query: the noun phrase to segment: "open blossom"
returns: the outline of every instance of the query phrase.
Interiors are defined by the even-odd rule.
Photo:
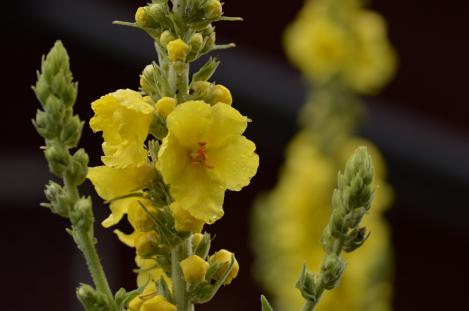
[[[154,175],[155,171],[153,167],[146,165],[145,166],[121,168],[115,168],[104,166],[93,167],[89,168],[87,177],[93,184],[99,196],[105,200],[112,200],[124,196],[141,188],[148,184]],[[101,223],[105,227],[109,227],[118,223],[131,205],[136,203],[137,200],[141,200],[141,198],[130,197],[112,201],[110,204],[111,215]]]
[[[240,114],[237,110],[224,103],[218,103],[212,106],[202,101],[188,101],[177,106],[169,115],[167,119],[168,134],[160,148],[157,165],[165,181],[169,185],[171,194],[177,203],[194,217],[208,223],[212,223],[223,215],[222,205],[224,198],[224,193],[227,189],[237,191],[249,184],[250,180],[255,174],[260,160],[255,152],[255,144],[242,135],[247,126],[248,119]]]
[[[145,165],[148,161],[147,151],[145,150],[144,143],[148,135],[150,125],[153,119],[154,113],[154,108],[146,102],[138,92],[128,89],[122,89],[108,94],[93,102],[92,108],[96,115],[90,120],[90,125],[94,132],[102,131],[104,140],[102,146],[104,154],[101,159],[105,165],[113,167],[126,167],[130,165],[137,166]]]

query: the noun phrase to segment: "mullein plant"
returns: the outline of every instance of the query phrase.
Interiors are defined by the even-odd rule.
[[[303,309],[326,311],[352,311],[356,310],[385,311],[391,310],[392,288],[392,255],[388,226],[382,215],[392,201],[392,190],[386,182],[386,166],[378,150],[371,142],[359,137],[354,133],[364,112],[363,103],[359,96],[376,94],[395,73],[396,57],[387,37],[386,24],[380,15],[364,7],[364,1],[354,0],[311,0],[306,2],[295,20],[285,31],[284,46],[288,57],[301,71],[309,86],[307,100],[298,117],[300,129],[290,143],[286,153],[286,160],[277,184],[273,190],[259,197],[255,205],[253,216],[253,249],[256,254],[255,274],[268,293],[272,295],[272,303],[283,311]],[[364,231],[357,227],[344,236],[343,224],[335,225],[335,217],[341,217],[337,209],[344,177],[339,175],[339,187],[331,199],[329,194],[334,187],[336,173],[354,149],[360,145],[366,145],[373,159],[376,177],[373,186],[376,190],[372,213],[364,219],[364,224],[371,232],[370,238],[358,251],[351,253],[360,243],[346,244],[354,237],[367,237]],[[330,260],[338,271],[347,268],[341,280],[325,277],[324,270]],[[320,269],[318,274],[312,276],[308,269]],[[296,283],[300,291],[284,285]],[[335,246],[346,252],[342,259]],[[299,268],[304,262],[304,267],[301,273]],[[335,291],[324,291],[336,287]]]
[[[75,150],[79,142],[84,122],[72,112],[77,96],[77,87],[69,67],[69,57],[61,42],[57,42],[43,61],[36,84],[33,88],[42,106],[33,122],[38,132],[45,140],[44,152],[51,172],[63,182],[50,181],[45,191],[48,202],[42,204],[54,213],[70,220],[70,226],[67,230],[84,256],[94,284],[79,286],[76,293],[85,310],[180,311],[194,310],[194,305],[208,302],[223,285],[229,284],[238,274],[239,266],[233,253],[224,249],[210,252],[211,235],[204,231],[204,226],[215,222],[223,216],[224,194],[226,190],[238,191],[249,184],[258,167],[259,159],[255,151],[255,144],[242,135],[250,120],[232,106],[232,97],[228,87],[208,81],[219,65],[218,59],[211,58],[196,72],[190,75],[190,64],[211,51],[231,47],[233,44],[217,45],[213,23],[240,19],[223,16],[223,6],[219,0],[154,0],[136,11],[134,22],[115,22],[143,30],[153,39],[158,59],[143,69],[138,90],[122,89],[106,94],[91,104],[94,115],[89,122],[91,129],[102,134],[102,166],[88,167],[88,156],[84,149]],[[128,291],[122,288],[115,293],[111,291],[95,247],[93,208],[90,196],[81,196],[77,188],[87,179],[91,181],[97,193],[109,206],[111,213],[102,223],[105,228],[115,227],[125,216],[133,229],[132,233],[113,230],[122,242],[135,249],[136,275],[136,288]]]

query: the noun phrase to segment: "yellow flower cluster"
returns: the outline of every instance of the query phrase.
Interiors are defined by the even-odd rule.
[[[294,22],[287,28],[284,39],[286,52],[292,63],[302,70],[306,77],[316,83],[321,84],[337,79],[358,93],[376,93],[393,75],[395,70],[396,56],[387,38],[386,23],[379,14],[362,8],[356,0],[327,1],[317,0],[315,1],[307,1]]]
[[[142,311],[159,310],[177,310],[166,299],[155,292],[155,282],[163,277],[167,283],[172,283],[158,263],[157,253],[162,249],[158,242],[160,233],[156,228],[155,219],[164,218],[165,207],[152,200],[152,181],[160,175],[169,190],[172,202],[165,206],[174,220],[172,230],[194,234],[195,239],[201,240],[200,234],[204,225],[213,223],[223,215],[224,194],[227,189],[237,191],[247,185],[257,170],[259,159],[255,151],[255,144],[242,135],[249,120],[231,106],[232,101],[230,91],[221,85],[210,85],[212,98],[218,100],[212,105],[201,100],[179,103],[172,97],[162,97],[152,106],[151,99],[142,97],[140,93],[130,90],[119,90],[104,96],[91,104],[96,115],[89,121],[94,132],[101,131],[104,139],[102,160],[105,165],[89,168],[88,176],[100,196],[110,203],[111,215],[101,223],[106,227],[116,225],[126,213],[134,232],[127,234],[115,229],[118,238],[125,244],[136,249],[136,263],[138,267],[137,286],[146,288],[143,293],[131,301],[129,308]],[[228,284],[236,277],[239,267],[236,261],[228,276],[224,276],[232,257],[230,252],[223,250],[210,257],[208,262],[195,254],[179,262],[186,282],[192,283],[203,282],[209,265],[220,265],[211,278],[215,281],[224,277],[224,284]],[[162,140],[156,159],[149,158],[150,151],[145,144],[149,137],[153,120],[157,122],[163,117],[168,133]]]
[[[324,254],[320,242],[321,233],[328,221],[330,214],[330,198],[335,185],[338,164],[321,152],[314,136],[310,132],[302,131],[294,138],[288,149],[286,162],[276,188],[267,196],[257,202],[255,209],[256,225],[259,230],[254,233],[254,243],[257,255],[255,270],[268,292],[272,293],[278,308],[286,311],[300,309],[304,301],[297,289],[284,284],[295,284],[300,272],[301,266],[305,263],[312,269],[319,267]],[[344,162],[357,146],[366,144],[372,156],[376,172],[376,184],[377,188],[371,214],[365,217],[364,224],[371,232],[371,237],[358,251],[343,255],[348,265],[338,288],[324,294],[317,308],[320,311],[338,311],[367,310],[386,311],[390,310],[391,286],[389,279],[373,279],[373,275],[382,274],[373,272],[377,269],[387,269],[389,234],[387,226],[379,214],[389,205],[392,194],[388,185],[384,182],[385,174],[383,163],[379,153],[370,142],[353,138],[341,150],[339,158]]]

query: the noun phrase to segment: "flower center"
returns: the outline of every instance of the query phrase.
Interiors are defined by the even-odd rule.
[[[191,161],[192,165],[201,166],[211,169],[215,167],[206,163],[207,156],[206,155],[206,142],[199,142],[198,144],[199,146],[197,150],[190,153]]]

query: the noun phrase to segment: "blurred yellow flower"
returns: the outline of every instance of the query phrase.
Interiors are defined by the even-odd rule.
[[[142,199],[133,197],[120,199],[112,201],[111,200],[124,196],[143,187],[148,184],[154,175],[155,171],[154,168],[148,165],[136,167],[131,166],[124,168],[114,168],[106,166],[90,167],[88,170],[87,178],[92,182],[98,195],[105,200],[110,201],[111,215],[102,222],[103,227],[109,227],[118,223],[122,219],[123,215],[127,213],[129,205],[136,201]]]
[[[192,47],[185,43],[182,39],[179,38],[177,39],[169,42],[166,46],[166,47],[168,51],[168,58],[170,62],[182,61],[183,62],[185,61],[187,56],[191,49],[191,48]]]
[[[255,144],[242,135],[247,126],[248,119],[240,114],[237,110],[226,104],[219,103],[212,106],[202,101],[188,101],[177,106],[167,119],[168,134],[165,138],[159,151],[157,166],[166,182],[170,187],[171,195],[177,203],[194,217],[207,223],[213,223],[223,215],[222,205],[224,198],[224,193],[227,189],[237,191],[249,184],[250,180],[255,174],[260,160],[255,152]]]
[[[129,89],[121,90],[108,94],[93,102],[92,108],[96,115],[90,121],[90,125],[94,132],[102,131],[104,140],[102,146],[104,154],[101,159],[106,166],[124,168],[128,166],[141,166],[148,163],[148,156],[144,146],[144,143],[148,135],[149,128],[154,116],[154,108],[144,100],[139,93]]]
[[[335,79],[347,85],[355,91],[362,93],[375,93],[394,75],[396,64],[396,56],[387,38],[386,23],[380,15],[364,9],[351,2],[340,5],[323,1],[307,1],[294,22],[287,28],[284,38],[284,46],[290,60],[312,81],[316,83],[324,83]]]

